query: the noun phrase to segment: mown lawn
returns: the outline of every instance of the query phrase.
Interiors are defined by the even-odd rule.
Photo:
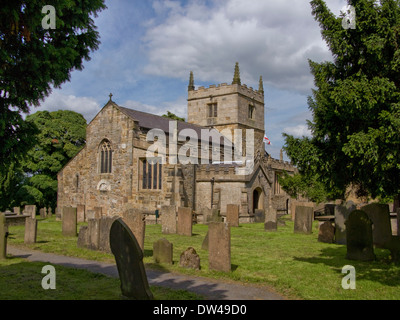
[[[174,235],[163,235],[161,231],[161,225],[146,225],[144,260],[146,267],[181,273],[190,274],[220,279],[224,279],[270,286],[290,299],[321,299],[325,300],[338,299],[366,300],[373,299],[400,299],[400,267],[391,263],[388,250],[375,249],[377,260],[373,262],[362,262],[345,260],[346,247],[342,245],[319,243],[317,239],[317,222],[314,223],[313,235],[293,234],[293,221],[286,220],[286,226],[280,227],[277,232],[269,233],[265,232],[262,224],[244,224],[231,229],[231,256],[232,272],[228,273],[217,272],[208,270],[208,252],[200,248],[208,229],[207,225],[193,225],[193,237]],[[54,218],[39,221],[37,244],[29,245],[28,248],[101,261],[115,261],[112,255],[84,249],[80,249],[76,247],[77,238],[64,238],[61,234],[61,222],[56,222]],[[161,238],[165,238],[173,243],[174,253],[174,262],[172,266],[154,264],[152,259],[153,243]],[[194,247],[200,256],[201,264],[201,271],[180,268],[179,259],[181,253],[190,246]],[[347,265],[353,265],[356,270],[356,290],[344,290],[341,285],[343,277],[342,268]],[[23,246],[23,238],[24,227],[11,227],[9,243],[16,245]]]

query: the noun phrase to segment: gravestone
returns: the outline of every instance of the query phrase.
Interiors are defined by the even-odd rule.
[[[319,242],[328,243],[333,243],[334,241],[335,233],[335,229],[332,223],[333,222],[327,221],[319,223],[319,227],[318,240]]]
[[[346,225],[345,223],[350,213],[356,210],[356,206],[352,201],[348,201],[343,205],[336,205],[334,210],[335,220],[335,241],[337,244],[341,244],[345,245],[346,243]]]
[[[311,234],[312,233],[313,213],[313,207],[301,206],[296,206],[295,211],[294,232],[297,233]]]
[[[254,213],[254,222],[257,223],[265,223],[265,211],[262,209],[256,209]]]
[[[149,300],[153,299],[153,295],[150,290],[148,283],[147,277],[143,263],[143,252],[130,228],[125,223],[120,217],[113,222],[110,231],[110,245],[112,253],[115,258],[121,284],[122,295],[128,299],[141,300]]]
[[[209,253],[209,269],[218,271],[229,272],[231,271],[231,236],[230,227],[228,223],[219,222],[214,222],[209,224],[209,231],[208,229],[209,237],[208,245]]]
[[[49,207],[47,209],[47,217],[50,218],[51,218],[53,213],[52,214],[52,209],[53,208]]]
[[[163,235],[164,234],[176,234],[177,230],[177,220],[176,215],[175,206],[162,206],[161,209],[162,230]]]
[[[42,208],[39,210],[40,218],[45,219],[47,216],[47,210],[46,208]]]
[[[179,208],[178,209],[178,215],[177,230],[177,234],[180,235],[188,236],[192,236],[192,208],[181,207]]]
[[[90,219],[88,222],[88,248],[92,250],[98,250],[99,248],[100,234],[100,219]]]
[[[13,207],[13,212],[18,215],[21,215],[21,212],[20,207]]]
[[[31,218],[36,218],[36,205],[25,205],[24,210],[24,214],[27,215],[31,216]]]
[[[25,222],[25,223],[24,244],[31,244],[36,243],[37,235],[37,220],[36,218],[34,219],[30,217],[26,217]]]
[[[157,263],[162,263],[173,264],[173,244],[168,241],[167,239],[163,238],[153,243],[153,258],[156,264]]]
[[[373,244],[373,238],[372,227],[373,223],[366,213],[360,210],[354,210],[349,216],[345,224],[346,224],[347,252],[346,259],[352,260],[365,261],[370,261],[375,259]]]
[[[127,209],[123,214],[123,220],[133,233],[141,249],[144,250],[145,229],[146,225],[146,219],[144,214],[138,209]]]
[[[109,235],[112,223],[116,220],[116,217],[107,217],[105,216],[100,219],[99,220],[99,242],[98,249],[104,252],[112,253],[111,252],[109,240]]]
[[[0,260],[2,260],[6,259],[7,237],[7,233],[6,220],[5,213],[0,212]]]
[[[223,220],[222,216],[220,214],[220,210],[218,209],[211,209],[207,208],[206,210],[205,208],[205,213],[206,221],[205,219],[206,224],[210,223],[211,222],[222,222]]]
[[[77,209],[72,207],[63,207],[62,224],[62,234],[65,236],[72,236],[76,237],[77,235]]]
[[[392,233],[391,228],[389,206],[385,204],[374,203],[365,206],[360,209],[365,212],[371,220],[373,224],[373,239],[374,245],[380,248],[386,248],[389,244],[391,240]]]
[[[182,267],[187,268],[191,268],[196,270],[200,270],[200,258],[196,251],[193,247],[189,247],[188,249],[183,252],[180,256],[180,260],[179,265]]]
[[[229,204],[227,206],[226,218],[226,222],[230,224],[231,227],[239,227],[239,205]]]
[[[271,208],[269,208],[266,213],[264,226],[264,230],[268,232],[273,232],[277,231],[278,221],[277,216],[277,212],[275,209]]]
[[[89,230],[88,226],[81,226],[79,230],[77,243],[77,247],[82,248],[89,248]]]
[[[85,205],[79,204],[77,206],[77,219],[78,223],[81,222],[85,222]]]

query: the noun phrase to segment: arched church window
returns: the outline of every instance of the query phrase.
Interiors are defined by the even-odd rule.
[[[111,143],[107,140],[105,140],[101,143],[100,148],[100,173],[111,173],[112,171],[112,152]]]

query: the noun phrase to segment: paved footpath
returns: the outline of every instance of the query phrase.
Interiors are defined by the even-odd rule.
[[[186,290],[205,296],[208,300],[284,300],[284,297],[274,292],[270,288],[253,286],[231,282],[214,280],[202,277],[189,276],[150,270],[146,270],[148,281],[150,285]],[[83,269],[113,277],[118,277],[118,273],[116,265],[112,264],[82,259],[46,253],[38,251],[17,248],[9,245],[7,248],[7,253],[17,257],[25,258],[31,261],[49,262],[50,264],[61,265],[72,268]]]

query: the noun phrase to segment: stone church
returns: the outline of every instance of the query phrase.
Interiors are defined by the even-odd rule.
[[[86,145],[58,174],[58,209],[67,206],[85,208],[86,212],[100,208],[103,215],[109,216],[120,215],[128,208],[138,208],[150,217],[163,206],[190,207],[199,218],[209,209],[219,209],[224,216],[228,204],[240,205],[240,223],[253,222],[256,209],[271,210],[288,214],[290,197],[279,186],[278,177],[285,171],[292,175],[296,168],[281,159],[273,159],[265,150],[263,141],[265,134],[264,114],[265,110],[263,83],[261,77],[258,91],[241,84],[239,68],[237,63],[232,84],[225,83],[195,89],[193,74],[191,72],[188,89],[188,122],[178,121],[140,111],[125,108],[115,103],[111,98],[88,125],[86,135]],[[223,132],[239,130],[249,130],[253,131],[254,145],[251,170],[243,174],[238,174],[238,170],[245,165],[246,161],[233,161],[232,157],[227,157],[226,139],[221,139]],[[188,143],[188,133],[201,138],[203,132],[211,132],[210,136],[192,144],[193,158],[199,158],[186,164],[178,161],[170,161],[177,155],[177,151]],[[165,134],[165,148],[149,158],[148,152],[156,139],[149,140],[149,134],[156,129]],[[244,138],[240,141],[240,155],[245,156],[249,139]],[[210,160],[204,159],[203,154],[210,154]],[[215,155],[219,156],[220,161],[213,161]],[[219,142],[211,145],[210,138]],[[162,156],[165,161],[157,161]],[[177,144],[173,146],[175,136]]]

